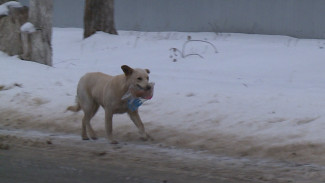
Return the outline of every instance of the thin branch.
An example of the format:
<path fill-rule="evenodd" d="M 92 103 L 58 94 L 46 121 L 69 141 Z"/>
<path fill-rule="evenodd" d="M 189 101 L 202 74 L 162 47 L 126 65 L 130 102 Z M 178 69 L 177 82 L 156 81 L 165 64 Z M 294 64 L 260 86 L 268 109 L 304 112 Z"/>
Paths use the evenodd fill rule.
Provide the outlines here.
<path fill-rule="evenodd" d="M 186 41 L 183 45 L 182 49 L 182 53 L 185 53 L 185 48 L 188 43 L 193 42 L 200 42 L 208 44 L 214 49 L 215 53 L 218 53 L 217 49 L 211 42 L 202 40 L 190 40 Z"/>
<path fill-rule="evenodd" d="M 188 54 L 183 57 L 184 58 L 188 57 L 189 56 L 198 56 L 202 59 L 204 59 L 204 57 L 199 54 L 193 54 L 195 53 L 192 54 Z"/>
<path fill-rule="evenodd" d="M 210 42 L 202 40 L 191 40 L 190 36 L 187 41 L 183 44 L 182 49 L 182 51 L 177 48 L 171 48 L 170 51 L 173 51 L 174 56 L 177 56 L 177 53 L 179 53 L 181 57 L 181 58 L 185 58 L 191 56 L 198 56 L 202 59 L 203 59 L 205 58 L 201 55 L 196 53 L 185 54 L 185 50 L 188 43 L 193 42 L 200 42 L 205 43 L 209 45 L 213 48 L 215 53 L 219 53 L 218 52 L 215 46 Z"/>

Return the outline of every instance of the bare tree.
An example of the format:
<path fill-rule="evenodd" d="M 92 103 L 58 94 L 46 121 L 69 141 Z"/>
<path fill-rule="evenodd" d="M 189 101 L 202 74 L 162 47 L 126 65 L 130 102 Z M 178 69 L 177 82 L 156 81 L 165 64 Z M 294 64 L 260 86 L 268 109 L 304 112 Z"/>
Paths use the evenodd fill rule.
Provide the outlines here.
<path fill-rule="evenodd" d="M 96 32 L 97 31 L 101 31 L 106 32 L 110 34 L 117 34 L 117 32 L 115 28 L 114 17 L 114 0 L 86 0 L 85 2 L 84 23 L 84 38 L 86 38 L 90 36 Z"/>
<path fill-rule="evenodd" d="M 51 66 L 52 64 L 52 49 L 51 45 L 52 29 L 52 22 L 53 0 L 30 0 L 30 4 L 29 17 L 28 21 L 34 30 L 22 30 L 23 55 L 20 55 L 21 59 L 33 61 Z"/>

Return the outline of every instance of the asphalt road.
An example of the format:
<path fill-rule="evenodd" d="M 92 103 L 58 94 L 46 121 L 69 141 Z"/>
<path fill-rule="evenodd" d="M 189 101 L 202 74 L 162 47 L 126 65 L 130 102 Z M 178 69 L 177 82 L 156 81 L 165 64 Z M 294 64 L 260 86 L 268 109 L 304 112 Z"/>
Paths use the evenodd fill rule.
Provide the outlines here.
<path fill-rule="evenodd" d="M 314 164 L 302 164 L 291 162 L 261 159 L 254 159 L 222 156 L 205 152 L 198 152 L 191 150 L 178 149 L 175 147 L 166 147 L 155 144 L 147 143 L 141 143 L 135 144 L 123 142 L 118 145 L 114 145 L 108 144 L 106 139 L 100 139 L 96 141 L 82 141 L 79 136 L 77 137 L 69 135 L 54 135 L 38 134 L 34 136 L 25 131 L 8 131 L 0 129 L 0 183 L 33 183 L 41 182 L 55 183 L 76 182 L 81 183 L 85 182 L 100 183 L 104 182 L 117 183 L 237 183 L 264 183 L 268 182 L 273 183 L 316 183 L 325 182 L 325 166 Z"/>
<path fill-rule="evenodd" d="M 155 170 L 155 168 L 142 167 L 138 167 L 126 164 L 117 164 L 108 162 L 102 163 L 93 163 L 78 161 L 78 158 L 72 155 L 56 156 L 53 159 L 53 154 L 48 156 L 47 154 L 53 152 L 40 152 L 36 149 L 17 149 L 13 150 L 1 150 L 0 154 L 0 182 L 5 183 L 42 183 L 46 182 L 51 183 L 69 183 L 73 182 L 84 183 L 100 183 L 104 182 L 117 183 L 160 183 L 183 182 L 226 182 L 221 180 L 211 179 L 206 178 L 192 177 L 186 173 L 182 173 L 165 170 Z"/>

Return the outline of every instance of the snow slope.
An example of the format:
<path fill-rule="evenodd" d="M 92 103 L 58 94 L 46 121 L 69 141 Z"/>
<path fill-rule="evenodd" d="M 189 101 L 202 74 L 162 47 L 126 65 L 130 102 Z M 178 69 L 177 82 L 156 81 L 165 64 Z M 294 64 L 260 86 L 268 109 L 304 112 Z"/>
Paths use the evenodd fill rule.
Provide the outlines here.
<path fill-rule="evenodd" d="M 219 33 L 179 33 L 175 32 L 153 33 L 120 31 L 118 36 L 110 35 L 100 32 L 85 40 L 82 39 L 82 29 L 54 28 L 53 43 L 53 67 L 23 61 L 0 52 L 0 85 L 22 84 L 22 88 L 18 87 L 8 90 L 0 91 L 0 105 L 1 117 L 0 128 L 11 128 L 34 129 L 59 133 L 80 133 L 82 112 L 75 114 L 68 112 L 64 113 L 66 107 L 74 103 L 76 87 L 80 77 L 87 72 L 98 71 L 114 75 L 123 73 L 119 66 L 126 64 L 132 67 L 147 68 L 151 70 L 150 79 L 156 83 L 154 97 L 140 108 L 141 116 L 149 133 L 160 143 L 170 145 L 222 152 L 226 149 L 241 154 L 260 153 L 267 147 L 283 147 L 295 144 L 325 144 L 325 84 L 324 80 L 325 76 L 325 40 L 306 40 L 283 36 L 273 36 Z M 135 127 L 126 115 L 118 115 L 113 119 L 114 133 L 119 141 L 137 141 L 138 135 Z M 191 56 L 184 59 L 174 55 L 170 48 L 181 49 L 188 36 L 196 40 L 205 40 L 215 45 L 219 53 L 214 53 L 212 47 L 202 42 L 193 42 L 187 45 L 185 53 L 196 53 L 205 57 Z M 92 124 L 102 138 L 106 138 L 104 131 L 104 117 L 102 109 L 93 119 Z"/>

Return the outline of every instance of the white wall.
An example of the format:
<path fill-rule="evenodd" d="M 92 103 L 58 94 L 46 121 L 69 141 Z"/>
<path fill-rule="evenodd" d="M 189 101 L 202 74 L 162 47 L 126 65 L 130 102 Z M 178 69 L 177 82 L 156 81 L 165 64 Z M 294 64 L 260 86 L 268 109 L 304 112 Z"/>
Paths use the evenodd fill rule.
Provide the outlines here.
<path fill-rule="evenodd" d="M 275 34 L 286 35 L 303 38 L 325 38 L 325 0 L 115 0 L 115 14 L 116 28 L 119 30 L 160 31 L 211 32 L 235 32 L 265 34 Z M 54 26 L 61 27 L 83 27 L 83 20 L 84 0 L 54 0 Z M 25 2 L 29 0 L 19 0 Z"/>

